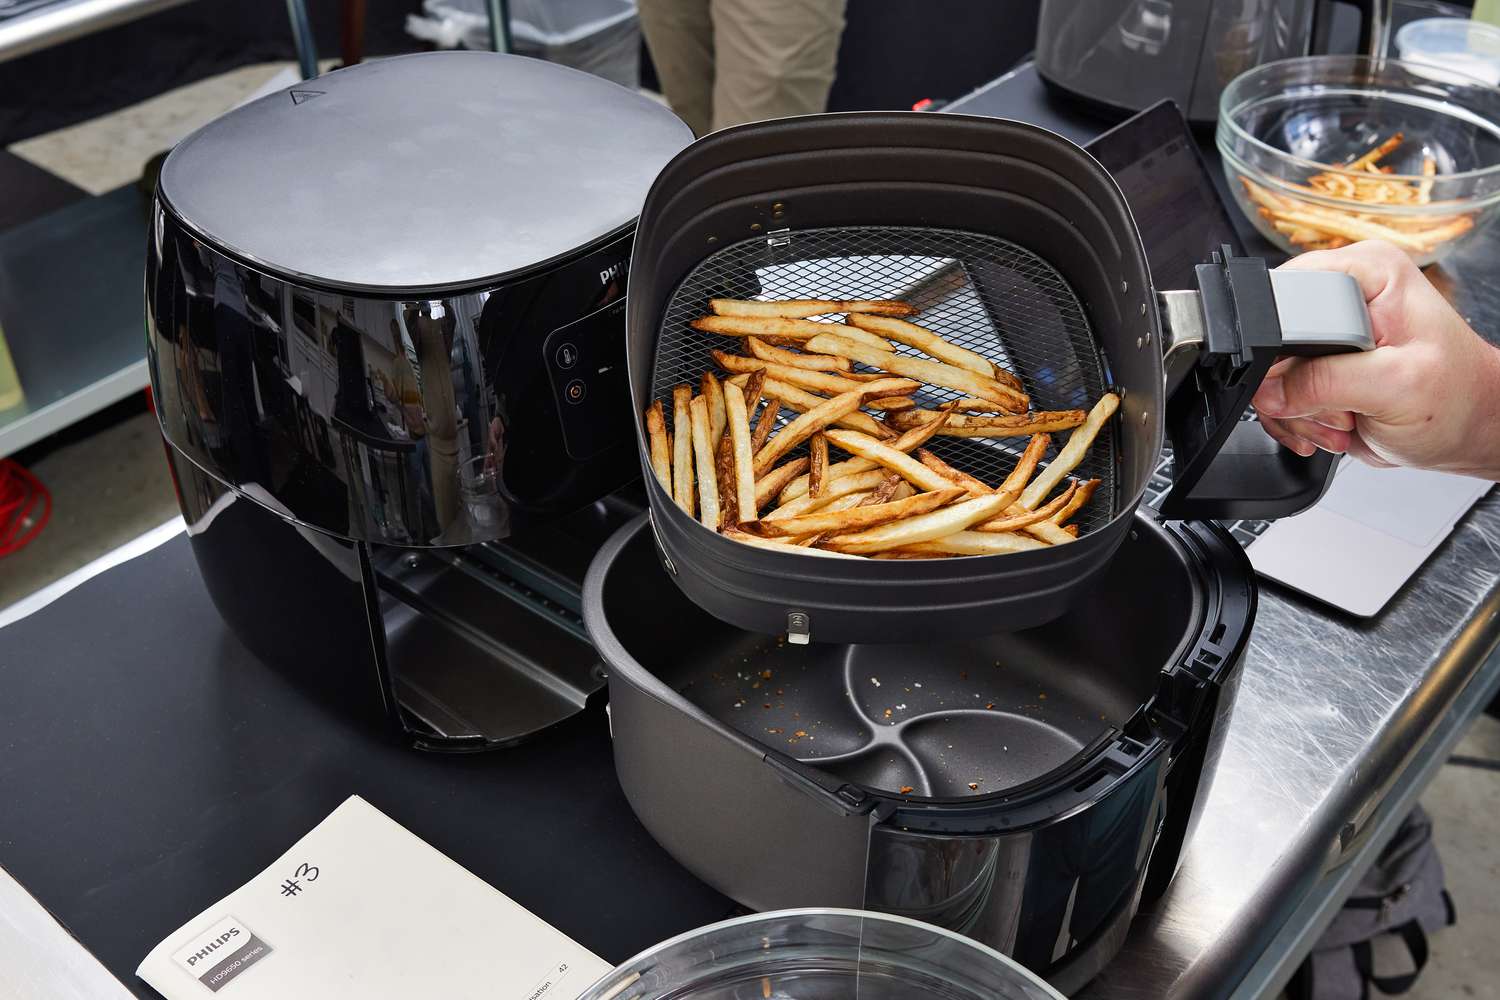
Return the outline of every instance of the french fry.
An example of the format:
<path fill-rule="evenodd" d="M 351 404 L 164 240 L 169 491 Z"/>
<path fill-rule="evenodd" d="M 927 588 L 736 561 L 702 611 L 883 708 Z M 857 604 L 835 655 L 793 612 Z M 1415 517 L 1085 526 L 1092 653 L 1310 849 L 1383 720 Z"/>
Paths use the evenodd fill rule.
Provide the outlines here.
<path fill-rule="evenodd" d="M 834 394 L 862 389 L 866 382 L 849 379 L 837 374 L 794 367 L 714 350 L 712 355 L 720 368 L 733 373 L 760 372 L 766 378 L 819 393 Z M 914 392 L 921 387 L 921 383 L 908 379 L 904 380 L 891 380 L 893 388 L 889 395 L 898 395 Z"/>
<path fill-rule="evenodd" d="M 951 484 L 944 476 L 927 468 L 920 462 L 900 451 L 867 435 L 845 430 L 831 430 L 826 432 L 829 441 L 852 455 L 870 460 L 900 475 L 909 482 L 925 491 L 946 489 Z"/>
<path fill-rule="evenodd" d="M 748 381 L 741 386 L 747 414 L 752 413 L 759 402 L 764 390 L 765 372 L 752 373 Z"/>
<path fill-rule="evenodd" d="M 1363 155 L 1349 162 L 1344 169 L 1351 170 L 1359 170 L 1370 164 L 1375 164 L 1395 150 L 1406 140 L 1403 132 L 1398 131 L 1382 142 L 1378 143 Z"/>
<path fill-rule="evenodd" d="M 863 389 L 847 392 L 819 402 L 795 419 L 767 441 L 755 457 L 755 465 L 758 476 L 788 452 L 813 434 L 823 430 L 838 420 L 855 412 L 865 398 L 890 394 L 893 384 L 904 383 L 904 379 L 866 383 Z M 780 396 L 785 400 L 788 394 L 781 390 L 793 388 L 772 382 Z"/>
<path fill-rule="evenodd" d="M 724 397 L 721 384 L 711 371 L 702 373 L 700 391 L 706 402 L 709 421 L 709 444 L 716 449 L 726 424 Z"/>
<path fill-rule="evenodd" d="M 930 425 L 908 431 L 889 444 L 892 448 L 901 452 L 910 452 L 924 444 L 934 436 L 941 425 Z M 828 471 L 828 478 L 833 479 L 843 476 L 878 468 L 878 463 L 866 458 L 856 457 L 845 461 L 832 464 Z M 806 494 L 810 484 L 809 476 L 800 476 L 786 485 L 779 498 L 780 502 L 784 503 Z"/>
<path fill-rule="evenodd" d="M 1432 191 L 1436 175 L 1436 161 L 1433 156 L 1424 153 L 1422 169 L 1423 180 L 1419 184 L 1417 199 L 1420 204 L 1430 204 Z"/>
<path fill-rule="evenodd" d="M 763 508 L 791 481 L 806 471 L 810 460 L 804 455 L 775 468 L 755 481 L 755 511 Z"/>
<path fill-rule="evenodd" d="M 1079 529 L 1077 524 L 1069 524 L 1061 527 L 1061 530 L 1067 534 L 1072 538 L 1076 539 L 1079 534 Z"/>
<path fill-rule="evenodd" d="M 781 408 L 781 401 L 774 396 L 766 398 L 766 404 L 756 425 L 751 438 L 752 451 L 758 451 L 764 444 L 773 430 Z"/>
<path fill-rule="evenodd" d="M 892 553 L 903 557 L 939 557 L 953 555 L 983 555 L 1000 554 L 1033 550 L 1047 547 L 1045 543 L 1024 535 L 1009 533 L 989 533 L 977 531 L 959 531 L 935 540 L 914 543 L 903 547 Z"/>
<path fill-rule="evenodd" d="M 799 299 L 774 301 L 725 299 L 710 299 L 709 305 L 712 312 L 719 315 L 800 318 L 837 313 L 861 313 L 894 316 L 914 316 L 918 310 L 908 303 L 897 300 L 841 300 Z"/>
<path fill-rule="evenodd" d="M 1100 484 L 1100 479 L 1090 479 L 1077 485 L 1071 500 L 1064 507 L 1051 517 L 1052 522 L 1059 525 L 1065 525 L 1070 518 L 1090 500 Z"/>
<path fill-rule="evenodd" d="M 887 412 L 911 410 L 917 408 L 917 404 L 910 397 L 902 396 L 893 396 L 867 400 L 865 404 L 868 408 Z"/>
<path fill-rule="evenodd" d="M 1060 481 L 1079 465 L 1095 439 L 1119 406 L 1119 397 L 1113 393 L 1106 393 L 1093 407 L 1083 425 L 1072 432 L 1067 443 L 1042 473 L 1037 476 L 1020 496 L 1020 505 L 1028 510 L 1035 509 Z"/>
<path fill-rule="evenodd" d="M 1081 410 L 1037 411 L 1025 414 L 1005 415 L 985 415 L 951 414 L 939 432 L 941 436 L 964 437 L 996 437 L 1027 436 L 1038 433 L 1052 433 L 1077 427 L 1085 421 L 1086 413 Z M 888 423 L 897 429 L 906 430 L 927 422 L 942 419 L 943 414 L 932 410 L 918 409 L 892 413 L 887 418 Z"/>
<path fill-rule="evenodd" d="M 804 414 L 827 401 L 826 397 L 819 396 L 778 380 L 767 378 L 766 391 L 777 396 L 785 407 Z M 854 411 L 840 417 L 835 423 L 839 426 L 869 434 L 882 439 L 894 438 L 898 434 L 866 413 Z M 877 385 L 873 382 L 866 385 Z"/>
<path fill-rule="evenodd" d="M 922 351 L 933 359 L 992 378 L 1017 391 L 1022 389 L 1021 383 L 1014 375 L 974 352 L 954 344 L 932 331 L 908 321 L 887 316 L 851 315 L 845 319 L 848 324 Z"/>
<path fill-rule="evenodd" d="M 946 537 L 963 530 L 973 524 L 993 517 L 1010 504 L 1011 498 L 1003 494 L 990 494 L 965 500 L 939 509 L 894 521 L 872 528 L 848 534 L 834 536 L 823 543 L 826 548 L 849 553 L 868 554 Z"/>
<path fill-rule="evenodd" d="M 911 378 L 971 395 L 990 399 L 1016 412 L 1025 412 L 1029 402 L 1026 395 L 987 377 L 946 364 L 875 350 L 842 336 L 824 333 L 808 341 L 809 350 L 846 357 L 854 361 L 900 376 Z"/>
<path fill-rule="evenodd" d="M 809 495 L 815 497 L 821 497 L 824 492 L 825 481 L 828 465 L 828 442 L 824 433 L 816 433 L 809 440 L 810 467 L 809 472 Z"/>
<path fill-rule="evenodd" d="M 716 471 L 715 450 L 710 441 L 711 428 L 708 404 L 703 395 L 693 396 L 690 406 L 691 437 L 696 466 L 699 506 L 699 521 L 707 528 L 717 531 L 719 527 L 719 510 Z"/>
<path fill-rule="evenodd" d="M 874 490 L 879 487 L 886 477 L 886 473 L 877 469 L 841 477 L 827 483 L 823 495 L 816 497 L 809 493 L 783 504 L 766 515 L 765 522 L 797 516 L 821 509 L 834 499 L 854 492 Z"/>
<path fill-rule="evenodd" d="M 732 524 L 756 520 L 755 482 L 750 430 L 744 392 L 738 385 L 726 384 L 724 390 L 729 435 L 728 439 L 732 447 L 732 465 L 737 518 Z"/>
<path fill-rule="evenodd" d="M 834 331 L 849 339 L 858 341 L 871 349 L 891 352 L 890 343 L 876 336 L 846 325 L 776 317 L 704 316 L 690 322 L 688 326 L 700 332 L 743 337 L 779 337 L 805 342 L 815 337 Z"/>
<path fill-rule="evenodd" d="M 972 530 L 992 532 L 1014 532 L 1043 521 L 1050 521 L 1070 503 L 1077 491 L 1077 483 L 1070 483 L 1066 489 L 1054 499 L 1032 511 L 1021 509 L 1019 513 L 1007 512 L 996 518 L 974 525 Z"/>
<path fill-rule="evenodd" d="M 645 420 L 649 440 L 651 467 L 662 489 L 672 496 L 671 441 L 665 425 L 663 406 L 660 400 L 656 400 L 646 409 Z"/>
<path fill-rule="evenodd" d="M 1006 412 L 1003 407 L 991 400 L 974 397 L 961 397 L 944 404 L 957 413 L 973 413 L 990 414 Z"/>
<path fill-rule="evenodd" d="M 810 555 L 840 558 L 859 558 L 824 549 L 806 548 L 785 540 L 764 538 L 738 529 L 730 528 L 721 532 L 727 537 L 751 546 L 777 551 L 782 551 L 802 555 Z"/>
<path fill-rule="evenodd" d="M 813 371 L 849 372 L 853 366 L 847 359 L 826 355 L 807 354 L 774 346 L 758 338 L 748 337 L 746 341 L 746 348 L 752 356 L 762 361 Z"/>
<path fill-rule="evenodd" d="M 673 388 L 673 480 L 674 498 L 678 504 L 690 517 L 695 516 L 696 508 L 696 493 L 694 487 L 690 404 L 693 394 L 691 386 L 680 385 Z"/>
<path fill-rule="evenodd" d="M 1026 486 L 1051 442 L 1050 435 L 1043 433 L 1032 436 L 1013 470 L 999 488 L 1004 491 L 1012 492 L 1019 496 Z"/>
<path fill-rule="evenodd" d="M 963 496 L 965 492 L 957 487 L 943 490 L 915 494 L 909 498 L 836 511 L 824 511 L 793 517 L 763 522 L 765 527 L 770 534 L 795 536 L 811 533 L 839 533 L 871 528 L 888 522 L 929 512 Z"/>
<path fill-rule="evenodd" d="M 733 526 L 739 523 L 736 483 L 734 468 L 734 449 L 732 440 L 727 433 L 720 441 L 717 447 L 715 459 L 715 470 L 716 488 L 720 503 L 720 510 L 719 514 L 720 526 Z"/>

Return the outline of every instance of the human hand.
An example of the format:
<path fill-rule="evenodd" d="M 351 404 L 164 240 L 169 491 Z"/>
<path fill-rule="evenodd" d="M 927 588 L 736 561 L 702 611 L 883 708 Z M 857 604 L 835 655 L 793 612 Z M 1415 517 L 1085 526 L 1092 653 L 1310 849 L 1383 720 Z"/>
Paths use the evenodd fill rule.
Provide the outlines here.
<path fill-rule="evenodd" d="M 1283 358 L 1272 367 L 1252 401 L 1270 436 L 1305 457 L 1319 449 L 1348 453 L 1374 466 L 1411 466 L 1500 479 L 1500 350 L 1482 340 L 1401 250 L 1385 242 L 1366 241 L 1341 249 L 1305 253 L 1282 266 L 1289 268 L 1342 271 L 1356 278 L 1365 295 L 1375 338 L 1376 350 L 1357 354 Z"/>

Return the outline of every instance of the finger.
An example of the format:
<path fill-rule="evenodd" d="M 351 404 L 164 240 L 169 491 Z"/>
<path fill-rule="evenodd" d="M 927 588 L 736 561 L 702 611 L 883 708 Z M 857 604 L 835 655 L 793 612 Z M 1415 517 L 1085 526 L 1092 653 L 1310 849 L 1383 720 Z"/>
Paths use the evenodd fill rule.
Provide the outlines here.
<path fill-rule="evenodd" d="M 1323 270 L 1344 272 L 1355 279 L 1372 311 L 1382 311 L 1377 301 L 1389 293 L 1393 297 L 1387 302 L 1399 302 L 1400 286 L 1410 283 L 1421 274 L 1409 257 L 1400 249 L 1385 241 L 1363 241 L 1337 250 L 1313 251 L 1294 258 L 1280 266 L 1295 270 Z M 1415 332 L 1403 323 L 1376 323 L 1375 328 L 1377 343 L 1383 344 L 1409 341 Z"/>
<path fill-rule="evenodd" d="M 1348 449 L 1350 441 L 1349 432 L 1327 427 L 1310 418 L 1294 418 L 1282 420 L 1282 427 L 1287 433 L 1303 441 L 1310 442 L 1318 448 L 1335 453 L 1344 453 Z"/>
<path fill-rule="evenodd" d="M 1393 396 L 1389 389 L 1389 350 L 1378 349 L 1370 352 L 1293 359 L 1280 376 L 1264 380 L 1253 398 L 1258 411 L 1274 417 L 1301 417 L 1328 411 L 1344 411 L 1379 416 L 1391 408 Z"/>
<path fill-rule="evenodd" d="M 1309 418 L 1326 427 L 1335 430 L 1348 432 L 1354 430 L 1356 426 L 1356 416 L 1350 411 L 1335 410 L 1321 412 Z"/>
<path fill-rule="evenodd" d="M 1282 445 L 1304 457 L 1310 457 L 1317 449 L 1317 445 L 1298 436 L 1285 427 L 1281 421 L 1274 418 L 1262 417 L 1260 422 L 1270 436 Z"/>

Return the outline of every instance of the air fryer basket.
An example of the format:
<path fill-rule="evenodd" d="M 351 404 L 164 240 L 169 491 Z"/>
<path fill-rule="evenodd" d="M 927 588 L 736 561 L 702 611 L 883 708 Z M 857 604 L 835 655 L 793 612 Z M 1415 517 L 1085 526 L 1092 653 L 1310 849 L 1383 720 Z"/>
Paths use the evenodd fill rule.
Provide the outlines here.
<path fill-rule="evenodd" d="M 709 255 L 676 287 L 662 321 L 651 392 L 670 411 L 674 385 L 696 385 L 703 371 L 716 369 L 712 350 L 736 347 L 732 340 L 696 332 L 687 325 L 703 314 L 707 299 L 725 296 L 783 299 L 828 297 L 833 289 L 841 297 L 902 299 L 920 308 L 922 323 L 942 331 L 945 339 L 1000 364 L 1021 379 L 1037 410 L 1088 409 L 1109 387 L 1086 315 L 1070 285 L 1053 266 L 1018 244 L 977 233 L 937 229 L 865 226 L 824 228 L 743 239 Z M 948 461 L 983 480 L 999 483 L 1009 472 L 1027 439 L 938 437 L 926 446 Z M 1113 434 L 1103 434 L 1076 474 L 1102 480 L 1094 501 L 1078 513 L 1080 529 L 1088 532 L 1108 522 L 1115 509 Z M 913 398 L 930 409 L 963 393 L 927 386 Z M 783 408 L 777 428 L 793 419 Z M 902 347 L 900 352 L 920 356 L 915 349 Z M 1046 458 L 1054 456 L 1059 443 L 1055 441 Z M 805 445 L 790 454 L 806 454 Z"/>
<path fill-rule="evenodd" d="M 674 581 L 699 605 L 729 623 L 764 634 L 786 632 L 789 615 L 800 614 L 817 641 L 910 641 L 1023 628 L 1059 616 L 1107 561 L 1123 537 L 1162 444 L 1163 379 L 1156 302 L 1139 236 L 1124 199 L 1109 174 L 1082 149 L 1053 133 L 1022 123 L 965 116 L 873 113 L 789 119 L 724 130 L 696 143 L 669 164 L 651 189 L 638 228 L 628 295 L 627 358 L 636 413 L 677 379 L 700 374 L 708 347 L 685 350 L 683 322 L 708 294 L 755 295 L 781 270 L 788 284 L 826 297 L 895 293 L 905 278 L 941 299 L 944 281 L 968 279 L 970 291 L 947 296 L 964 314 L 965 342 L 1012 367 L 1042 404 L 1096 398 L 1108 384 L 1123 394 L 1120 416 L 1086 470 L 1111 486 L 1078 541 L 1058 549 L 986 557 L 901 561 L 822 559 L 753 548 L 707 531 L 673 503 L 650 475 L 646 476 L 654 528 Z M 1010 466 L 1003 448 L 944 438 L 939 449 L 981 473 Z M 869 282 L 861 287 L 823 287 L 824 278 Z"/>

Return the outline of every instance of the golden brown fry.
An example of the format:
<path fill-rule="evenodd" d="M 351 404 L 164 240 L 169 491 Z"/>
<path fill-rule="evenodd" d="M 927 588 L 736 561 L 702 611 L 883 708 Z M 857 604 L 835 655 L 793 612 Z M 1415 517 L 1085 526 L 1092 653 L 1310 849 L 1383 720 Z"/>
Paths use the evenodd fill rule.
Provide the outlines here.
<path fill-rule="evenodd" d="M 753 413 L 762 396 L 766 377 L 764 372 L 756 372 L 751 374 L 749 380 L 741 386 L 747 414 Z"/>
<path fill-rule="evenodd" d="M 1404 142 L 1405 137 L 1403 132 L 1398 131 L 1382 142 L 1378 143 L 1367 152 L 1345 165 L 1344 170 L 1360 170 L 1367 164 L 1376 164 L 1400 146 Z"/>
<path fill-rule="evenodd" d="M 1037 411 L 1025 414 L 1005 415 L 983 415 L 951 414 L 939 432 L 941 436 L 964 437 L 994 437 L 1027 436 L 1038 433 L 1050 433 L 1074 428 L 1082 424 L 1087 416 L 1084 410 L 1067 410 L 1063 411 Z M 943 418 L 943 414 L 938 411 L 920 409 L 891 413 L 887 418 L 888 423 L 897 429 L 904 430 Z"/>
<path fill-rule="evenodd" d="M 998 378 L 996 366 L 977 353 L 953 344 L 931 330 L 905 320 L 886 316 L 871 316 L 849 315 L 845 321 L 850 325 L 920 350 L 933 359 L 991 378 Z"/>
<path fill-rule="evenodd" d="M 766 549 L 804 555 L 810 555 L 840 558 L 859 558 L 825 549 L 805 548 L 789 541 L 764 538 L 735 528 L 726 528 L 722 533 L 727 537 L 742 543 Z"/>
<path fill-rule="evenodd" d="M 755 509 L 758 510 L 765 507 L 788 483 L 806 471 L 810 460 L 804 456 L 785 463 L 758 478 L 755 485 Z"/>
<path fill-rule="evenodd" d="M 1018 460 L 1016 465 L 999 489 L 1020 495 L 1026 486 L 1051 442 L 1051 436 L 1044 433 L 1034 435 Z"/>
<path fill-rule="evenodd" d="M 990 399 L 1016 412 L 1025 412 L 1029 402 L 1026 395 L 987 377 L 943 363 L 878 351 L 840 335 L 822 334 L 808 341 L 810 350 L 847 357 L 854 361 L 900 376 L 912 378 L 967 394 Z"/>
<path fill-rule="evenodd" d="M 762 447 L 774 428 L 781 406 L 781 402 L 777 397 L 768 397 L 751 439 L 752 451 L 758 451 Z"/>
<path fill-rule="evenodd" d="M 763 377 L 819 393 L 834 394 L 862 389 L 866 382 L 849 379 L 838 374 L 789 366 L 714 350 L 711 354 L 721 369 L 737 373 L 763 373 Z M 898 380 L 889 380 L 895 387 L 890 395 L 899 395 L 915 391 L 921 387 L 921 383 L 908 379 Z"/>
<path fill-rule="evenodd" d="M 653 471 L 661 487 L 670 496 L 672 495 L 671 442 L 665 425 L 663 405 L 660 400 L 656 400 L 646 409 L 645 418 L 650 447 L 650 460 Z"/>
<path fill-rule="evenodd" d="M 1006 412 L 1003 407 L 990 400 L 973 397 L 960 397 L 943 404 L 957 413 L 973 413 L 990 414 Z"/>
<path fill-rule="evenodd" d="M 1069 483 L 1068 487 L 1054 499 L 1032 511 L 1017 506 L 1018 512 L 1013 514 L 1008 511 L 1001 516 L 973 526 L 973 531 L 1008 532 L 1016 531 L 1045 520 L 1051 520 L 1069 504 L 1077 492 L 1077 483 Z"/>
<path fill-rule="evenodd" d="M 1079 534 L 1079 528 L 1077 524 L 1067 524 L 1059 529 L 1076 540 Z"/>
<path fill-rule="evenodd" d="M 947 488 L 950 484 L 946 477 L 926 467 L 922 463 L 882 442 L 857 432 L 842 430 L 827 431 L 829 441 L 849 453 L 874 462 L 900 475 L 915 486 L 927 491 Z"/>
<path fill-rule="evenodd" d="M 680 507 L 691 517 L 696 514 L 696 493 L 694 487 L 690 405 L 693 396 L 692 387 L 680 385 L 673 388 L 673 476 L 674 498 Z"/>
<path fill-rule="evenodd" d="M 709 301 L 711 311 L 720 315 L 799 318 L 837 313 L 862 313 L 895 316 L 916 315 L 917 309 L 908 303 L 897 300 L 838 300 L 802 299 L 771 301 L 715 298 Z"/>
<path fill-rule="evenodd" d="M 792 367 L 815 371 L 849 372 L 853 366 L 847 359 L 824 355 L 807 354 L 774 346 L 758 338 L 750 337 L 746 339 L 746 347 L 752 356 L 762 361 Z"/>
<path fill-rule="evenodd" d="M 953 555 L 981 555 L 1000 554 L 1032 550 L 1047 547 L 1045 543 L 1024 535 L 1009 533 L 992 533 L 976 531 L 960 531 L 935 540 L 920 542 L 905 546 L 891 554 L 903 557 L 937 557 Z"/>
<path fill-rule="evenodd" d="M 691 434 L 696 467 L 699 504 L 699 520 L 705 527 L 716 531 L 719 527 L 719 510 L 716 471 L 715 450 L 710 440 L 711 427 L 708 404 L 705 398 L 701 395 L 693 397 L 690 407 Z"/>
<path fill-rule="evenodd" d="M 722 386 L 716 376 L 711 372 L 706 371 L 702 374 L 700 392 L 705 400 L 709 422 L 709 444 L 716 450 L 726 423 Z"/>
<path fill-rule="evenodd" d="M 1424 153 L 1422 168 L 1423 179 L 1418 187 L 1417 201 L 1422 204 L 1430 203 L 1436 175 L 1436 161 L 1433 156 Z"/>
<path fill-rule="evenodd" d="M 926 513 L 964 496 L 964 491 L 958 487 L 922 493 L 903 500 L 892 501 L 838 511 L 824 511 L 793 517 L 762 522 L 770 534 L 795 536 L 811 533 L 839 533 L 866 529 L 889 522 Z"/>
<path fill-rule="evenodd" d="M 866 407 L 887 412 L 911 410 L 917 408 L 917 404 L 910 397 L 902 396 L 892 396 L 867 400 Z"/>
<path fill-rule="evenodd" d="M 866 383 L 862 389 L 844 393 L 820 402 L 803 413 L 770 439 L 757 454 L 755 461 L 757 474 L 762 473 L 781 457 L 813 434 L 854 413 L 865 398 L 887 395 L 905 384 L 905 380 L 894 379 L 878 382 Z M 775 383 L 778 394 L 784 399 L 788 399 L 788 392 L 792 387 Z"/>
<path fill-rule="evenodd" d="M 986 484 L 969 474 L 954 467 L 929 450 L 922 447 L 913 454 L 926 467 L 943 476 L 973 495 L 986 495 L 993 492 Z"/>
<path fill-rule="evenodd" d="M 964 530 L 973 524 L 993 517 L 1008 506 L 1012 498 L 1003 494 L 991 494 L 964 500 L 946 507 L 849 534 L 833 536 L 823 543 L 825 547 L 839 551 L 866 554 L 898 548 L 945 537 Z"/>
<path fill-rule="evenodd" d="M 743 390 L 735 384 L 725 384 L 724 389 L 729 434 L 727 439 L 732 446 L 732 463 L 735 503 L 737 520 L 725 522 L 731 524 L 756 520 L 757 514 L 755 499 L 755 482 L 751 441 L 746 400 Z"/>
<path fill-rule="evenodd" d="M 1051 517 L 1052 522 L 1059 525 L 1063 525 L 1080 509 L 1089 502 L 1100 484 L 1100 479 L 1091 479 L 1078 484 L 1071 499 L 1064 507 Z"/>
<path fill-rule="evenodd" d="M 1354 241 L 1377 239 L 1385 240 L 1406 249 L 1420 252 L 1424 250 L 1423 243 L 1408 233 L 1356 215 L 1350 215 L 1310 205 L 1300 205 L 1294 210 L 1283 212 L 1280 216 L 1281 220 L 1298 225 L 1310 227 L 1333 236 L 1338 236 Z"/>
<path fill-rule="evenodd" d="M 815 497 L 821 497 L 824 492 L 825 481 L 828 465 L 828 442 L 826 436 L 822 433 L 817 433 L 810 438 L 809 443 L 810 466 L 809 471 L 809 495 Z"/>
<path fill-rule="evenodd" d="M 1106 393 L 1092 408 L 1084 424 L 1072 432 L 1067 443 L 1049 465 L 1022 493 L 1019 504 L 1028 510 L 1035 509 L 1060 481 L 1079 465 L 1090 447 L 1109 419 L 1118 410 L 1119 398 L 1115 393 Z"/>
<path fill-rule="evenodd" d="M 721 439 L 717 448 L 715 459 L 716 490 L 720 501 L 720 526 L 732 526 L 739 523 L 733 443 L 727 432 Z"/>
<path fill-rule="evenodd" d="M 820 396 L 778 380 L 767 378 L 766 391 L 776 395 L 786 408 L 805 413 L 827 401 L 826 397 Z M 866 413 L 855 411 L 841 417 L 836 421 L 837 425 L 872 435 L 883 439 L 896 437 L 896 432 Z M 878 383 L 867 383 L 874 386 Z"/>
<path fill-rule="evenodd" d="M 897 451 L 908 453 L 928 442 L 942 425 L 937 424 L 908 431 L 888 444 Z M 827 478 L 833 479 L 878 468 L 878 463 L 866 458 L 857 457 L 830 465 Z M 801 476 L 791 481 L 780 494 L 779 501 L 784 503 L 806 494 L 809 487 L 809 477 Z"/>
<path fill-rule="evenodd" d="M 833 332 L 861 343 L 871 349 L 890 352 L 890 343 L 861 330 L 841 324 L 816 322 L 808 320 L 766 317 L 706 316 L 689 322 L 690 327 L 701 332 L 732 336 L 779 337 L 805 342 L 815 337 Z"/>
<path fill-rule="evenodd" d="M 877 469 L 838 478 L 828 482 L 821 497 L 805 494 L 780 506 L 765 516 L 766 521 L 798 516 L 824 508 L 831 500 L 855 492 L 878 489 L 887 474 Z"/>

